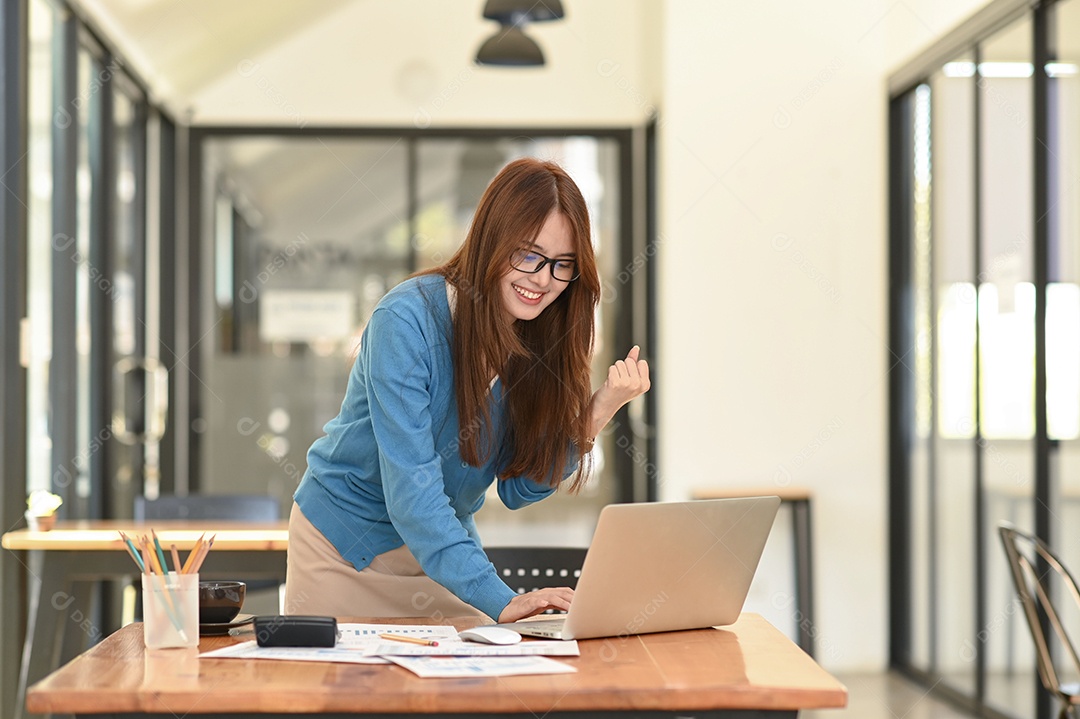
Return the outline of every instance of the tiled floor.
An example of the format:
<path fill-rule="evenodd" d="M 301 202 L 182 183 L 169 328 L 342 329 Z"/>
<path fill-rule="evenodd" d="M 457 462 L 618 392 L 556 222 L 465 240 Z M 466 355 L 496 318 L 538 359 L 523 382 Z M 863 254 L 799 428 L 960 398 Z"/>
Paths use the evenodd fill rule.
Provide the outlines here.
<path fill-rule="evenodd" d="M 974 716 L 932 694 L 924 687 L 896 673 L 850 674 L 835 673 L 836 677 L 849 689 L 849 706 L 841 710 L 801 711 L 800 718 L 823 719 L 965 719 Z M 1025 719 L 1034 716 L 1038 684 L 1035 672 L 989 674 L 986 685 L 986 700 L 991 708 L 1006 715 Z M 950 686 L 959 691 L 965 690 L 965 677 L 949 677 Z M 1051 715 L 1055 717 L 1058 709 L 1055 705 Z M 973 693 L 973 686 L 965 691 Z"/>
<path fill-rule="evenodd" d="M 848 707 L 840 710 L 803 711 L 798 714 L 801 719 L 970 719 L 970 715 L 966 714 L 929 694 L 926 689 L 898 675 L 889 673 L 837 675 L 838 679 L 847 686 L 849 693 Z"/>

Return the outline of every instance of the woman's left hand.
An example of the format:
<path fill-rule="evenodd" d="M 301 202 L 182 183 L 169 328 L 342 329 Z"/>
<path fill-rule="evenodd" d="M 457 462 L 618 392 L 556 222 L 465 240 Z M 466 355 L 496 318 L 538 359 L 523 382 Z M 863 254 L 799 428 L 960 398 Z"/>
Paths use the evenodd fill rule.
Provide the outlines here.
<path fill-rule="evenodd" d="M 623 405 L 648 391 L 651 385 L 649 377 L 649 367 L 647 361 L 639 359 L 640 349 L 636 344 L 629 352 L 625 359 L 617 360 L 609 369 L 607 380 L 594 394 L 592 400 L 592 410 L 594 437 L 600 431 Z"/>

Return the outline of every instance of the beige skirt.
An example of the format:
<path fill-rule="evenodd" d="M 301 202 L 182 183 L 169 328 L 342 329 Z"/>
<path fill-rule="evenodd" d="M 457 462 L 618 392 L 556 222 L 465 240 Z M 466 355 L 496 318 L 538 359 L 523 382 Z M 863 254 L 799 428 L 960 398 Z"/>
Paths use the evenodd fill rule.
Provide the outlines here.
<path fill-rule="evenodd" d="M 285 606 L 285 615 L 315 615 L 354 618 L 413 617 L 423 620 L 417 623 L 435 622 L 451 617 L 487 617 L 482 612 L 461 600 L 444 587 L 425 575 L 407 547 L 403 546 L 376 556 L 369 566 L 359 571 L 313 526 L 294 503 L 290 514 Z"/>

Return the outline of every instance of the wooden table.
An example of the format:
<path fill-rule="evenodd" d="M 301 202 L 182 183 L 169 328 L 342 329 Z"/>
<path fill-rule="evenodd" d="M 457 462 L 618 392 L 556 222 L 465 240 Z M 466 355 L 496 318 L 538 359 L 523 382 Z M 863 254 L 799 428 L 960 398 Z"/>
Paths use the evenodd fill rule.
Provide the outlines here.
<path fill-rule="evenodd" d="M 718 488 L 700 489 L 693 492 L 693 499 L 713 499 L 771 495 L 780 497 L 782 503 L 791 505 L 796 621 L 800 647 L 810 655 L 814 656 L 814 639 L 817 632 L 814 617 L 811 506 L 812 494 L 809 489 L 798 487 L 772 487 L 754 488 Z"/>
<path fill-rule="evenodd" d="M 202 533 L 216 534 L 214 545 L 199 574 L 208 578 L 263 577 L 284 580 L 288 535 L 287 522 L 260 524 L 253 523 L 156 521 L 151 525 L 139 525 L 129 521 L 76 521 L 58 523 L 55 529 L 44 532 L 25 529 L 5 533 L 0 540 L 0 545 L 7 550 L 26 551 L 30 585 L 26 639 L 22 654 L 17 701 L 17 716 L 21 716 L 27 687 L 59 666 L 65 631 L 81 632 L 96 640 L 103 630 L 90 624 L 87 582 L 132 577 L 138 574 L 137 567 L 125 551 L 118 532 L 123 531 L 130 536 L 147 535 L 152 525 L 165 547 L 175 543 L 184 556 Z"/>
<path fill-rule="evenodd" d="M 395 665 L 365 665 L 237 659 L 199 659 L 199 653 L 253 638 L 250 632 L 224 637 L 202 637 L 199 649 L 144 650 L 141 624 L 129 625 L 29 689 L 27 705 L 30 712 L 126 717 L 170 715 L 208 717 L 316 715 L 380 717 L 422 715 L 546 716 L 551 711 L 563 719 L 581 717 L 729 717 L 737 719 L 795 717 L 801 708 L 836 708 L 846 706 L 847 689 L 759 615 L 745 614 L 731 627 L 580 641 L 581 657 L 558 659 L 578 668 L 574 674 L 458 679 L 422 679 Z M 474 620 L 447 620 L 459 629 L 472 624 Z M 379 619 L 352 619 L 356 621 L 386 622 Z M 423 620 L 390 620 L 413 624 Z"/>

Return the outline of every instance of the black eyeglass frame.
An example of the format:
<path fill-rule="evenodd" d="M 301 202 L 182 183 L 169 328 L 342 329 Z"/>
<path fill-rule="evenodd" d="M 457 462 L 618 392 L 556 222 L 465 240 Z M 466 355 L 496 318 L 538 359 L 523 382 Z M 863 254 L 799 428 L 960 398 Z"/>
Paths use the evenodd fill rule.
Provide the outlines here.
<path fill-rule="evenodd" d="M 512 253 L 509 260 L 511 267 L 516 270 L 529 274 L 536 274 L 546 266 L 549 266 L 549 270 L 554 280 L 566 283 L 572 282 L 580 277 L 580 268 L 576 260 L 561 258 L 549 258 L 534 250 L 520 249 Z M 514 258 L 519 254 L 523 255 L 522 259 L 528 255 L 535 255 L 543 259 L 533 270 L 527 270 L 520 267 L 515 263 Z M 556 263 L 565 262 L 572 263 L 574 271 L 573 276 L 569 279 L 563 279 L 555 275 L 555 271 Z"/>

